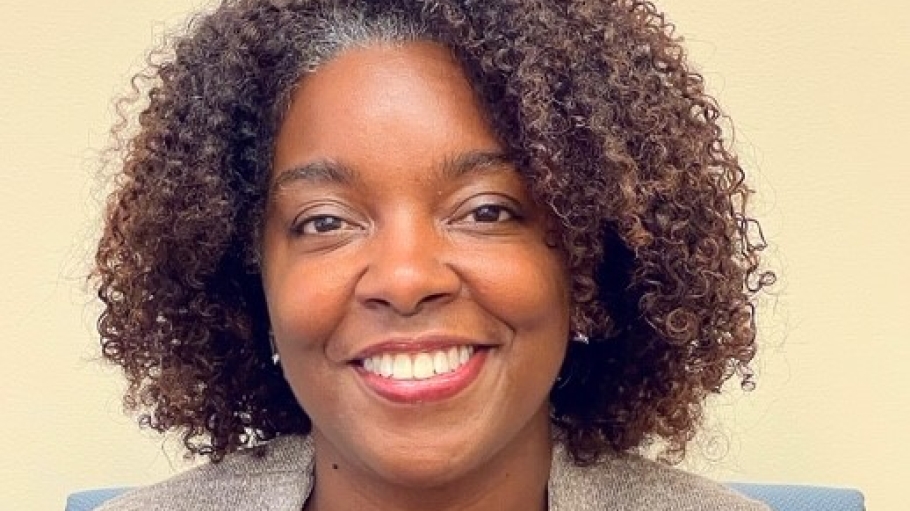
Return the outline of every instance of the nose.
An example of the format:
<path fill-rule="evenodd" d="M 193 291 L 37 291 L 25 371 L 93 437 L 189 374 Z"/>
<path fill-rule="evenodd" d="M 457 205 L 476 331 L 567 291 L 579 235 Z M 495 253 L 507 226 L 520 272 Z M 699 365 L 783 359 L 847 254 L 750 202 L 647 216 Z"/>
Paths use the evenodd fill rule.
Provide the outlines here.
<path fill-rule="evenodd" d="M 413 316 L 426 307 L 446 303 L 457 295 L 461 287 L 461 278 L 448 261 L 452 248 L 449 241 L 430 221 L 416 221 L 412 218 L 407 218 L 395 225 L 380 229 L 371 240 L 366 270 L 362 273 L 355 290 L 357 300 L 368 308 L 388 310 L 403 316 Z"/>

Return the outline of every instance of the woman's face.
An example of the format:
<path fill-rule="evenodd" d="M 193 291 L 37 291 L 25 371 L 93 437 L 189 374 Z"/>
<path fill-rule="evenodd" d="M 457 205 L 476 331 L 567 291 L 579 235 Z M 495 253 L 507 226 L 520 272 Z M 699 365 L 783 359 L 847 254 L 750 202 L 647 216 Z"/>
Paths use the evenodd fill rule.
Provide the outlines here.
<path fill-rule="evenodd" d="M 409 484 L 438 484 L 471 473 L 529 441 L 548 441 L 547 396 L 563 359 L 568 335 L 568 285 L 560 254 L 545 242 L 546 213 L 533 200 L 478 107 L 466 78 L 446 50 L 428 42 L 350 50 L 305 78 L 296 90 L 276 140 L 263 249 L 264 283 L 273 330 L 286 380 L 312 420 L 318 455 L 365 474 Z"/>

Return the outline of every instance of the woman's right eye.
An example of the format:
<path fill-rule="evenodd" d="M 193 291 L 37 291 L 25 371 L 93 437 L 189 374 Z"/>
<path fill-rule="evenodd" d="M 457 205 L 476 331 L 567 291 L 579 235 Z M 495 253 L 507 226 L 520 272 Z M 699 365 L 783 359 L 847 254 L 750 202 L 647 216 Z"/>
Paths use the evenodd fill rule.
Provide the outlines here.
<path fill-rule="evenodd" d="M 320 235 L 342 230 L 352 230 L 357 227 L 340 217 L 332 215 L 315 215 L 302 219 L 294 224 L 293 231 L 299 235 Z"/>

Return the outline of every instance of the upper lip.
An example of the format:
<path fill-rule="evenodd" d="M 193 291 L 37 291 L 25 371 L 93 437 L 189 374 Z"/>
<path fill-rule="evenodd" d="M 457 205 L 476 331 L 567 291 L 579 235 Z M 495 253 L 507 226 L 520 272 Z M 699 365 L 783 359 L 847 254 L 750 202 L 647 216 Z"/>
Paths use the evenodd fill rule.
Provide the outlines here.
<path fill-rule="evenodd" d="M 445 349 L 458 346 L 471 346 L 478 347 L 491 346 L 490 342 L 483 342 L 472 338 L 454 335 L 441 335 L 433 334 L 431 335 L 390 337 L 371 344 L 359 351 L 352 357 L 352 361 L 360 361 L 384 353 L 418 353 Z"/>

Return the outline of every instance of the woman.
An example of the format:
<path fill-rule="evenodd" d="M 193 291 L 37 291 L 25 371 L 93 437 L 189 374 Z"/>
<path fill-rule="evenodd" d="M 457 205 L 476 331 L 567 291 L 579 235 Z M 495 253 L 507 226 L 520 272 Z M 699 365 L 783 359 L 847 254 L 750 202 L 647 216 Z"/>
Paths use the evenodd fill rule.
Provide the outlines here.
<path fill-rule="evenodd" d="M 760 245 L 750 240 L 743 172 L 722 142 L 718 110 L 652 4 L 635 1 L 500 1 L 241 0 L 224 2 L 173 44 L 174 56 L 152 66 L 149 102 L 129 140 L 97 255 L 99 295 L 106 306 L 99 323 L 105 357 L 123 367 L 129 383 L 126 405 L 142 412 L 141 423 L 158 431 L 179 431 L 190 453 L 209 456 L 214 463 L 123 497 L 104 509 L 551 509 L 762 509 L 720 486 L 635 456 L 635 450 L 661 441 L 666 461 L 680 460 L 702 414 L 703 399 L 736 373 L 749 386 L 748 364 L 755 351 L 752 299 L 771 277 L 757 270 Z"/>

